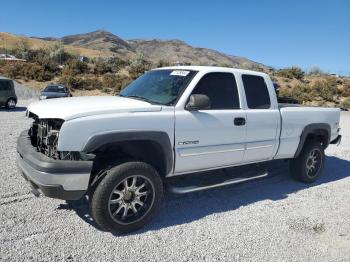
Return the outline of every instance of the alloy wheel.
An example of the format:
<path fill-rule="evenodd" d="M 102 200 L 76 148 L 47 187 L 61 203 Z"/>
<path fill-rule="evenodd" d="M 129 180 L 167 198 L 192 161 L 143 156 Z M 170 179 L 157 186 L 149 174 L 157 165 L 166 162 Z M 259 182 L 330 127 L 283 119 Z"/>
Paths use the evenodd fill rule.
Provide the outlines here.
<path fill-rule="evenodd" d="M 110 195 L 108 205 L 109 211 L 113 220 L 120 224 L 128 224 L 136 222 L 143 218 L 149 211 L 153 204 L 155 195 L 154 191 L 154 187 L 152 183 L 149 179 L 144 176 L 140 175 L 136 175 L 134 176 L 130 176 L 121 181 L 113 190 Z"/>
<path fill-rule="evenodd" d="M 306 172 L 309 177 L 313 177 L 316 176 L 321 167 L 322 163 L 322 154 L 320 150 L 318 149 L 313 149 L 309 154 L 306 160 Z"/>

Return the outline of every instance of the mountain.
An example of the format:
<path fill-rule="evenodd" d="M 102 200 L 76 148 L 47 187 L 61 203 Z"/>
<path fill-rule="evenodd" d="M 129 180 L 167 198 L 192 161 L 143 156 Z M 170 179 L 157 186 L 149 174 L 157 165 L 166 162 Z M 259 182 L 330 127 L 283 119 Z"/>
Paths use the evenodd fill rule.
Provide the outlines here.
<path fill-rule="evenodd" d="M 268 69 L 268 67 L 262 64 L 255 62 L 243 57 L 231 56 L 211 49 L 194 47 L 180 40 L 169 40 L 167 41 L 154 39 L 154 40 L 139 40 L 129 40 L 128 42 L 133 49 L 140 53 L 143 53 L 146 57 L 152 61 L 157 61 L 161 59 L 173 63 L 178 61 L 182 63 L 190 63 L 194 65 L 219 65 L 232 67 L 251 68 L 249 69 L 260 67 L 258 68 Z"/>
<path fill-rule="evenodd" d="M 243 57 L 228 55 L 218 51 L 206 48 L 194 47 L 180 40 L 161 40 L 157 39 L 147 40 L 141 39 L 125 40 L 105 30 L 98 30 L 92 32 L 65 36 L 61 38 L 47 37 L 32 37 L 43 42 L 61 41 L 65 46 L 70 47 L 81 48 L 84 50 L 91 50 L 99 53 L 99 56 L 109 56 L 113 55 L 125 59 L 136 57 L 138 53 L 142 53 L 145 58 L 156 64 L 161 60 L 170 64 L 181 63 L 189 63 L 193 65 L 216 65 L 240 68 L 269 70 L 270 67 Z"/>
<path fill-rule="evenodd" d="M 149 40 L 138 39 L 130 40 L 125 40 L 107 31 L 100 30 L 88 33 L 65 36 L 59 39 L 61 41 L 66 45 L 72 45 L 96 50 L 109 51 L 122 56 L 132 56 L 138 53 L 142 53 L 146 59 L 156 63 L 160 60 L 168 62 L 172 64 L 177 62 L 184 63 L 190 63 L 193 65 L 220 65 L 232 67 L 247 68 L 252 69 L 261 68 L 266 70 L 270 68 L 265 65 L 258 63 L 243 57 L 227 55 L 212 49 L 194 47 L 180 40 L 161 40 L 157 39 Z"/>
<path fill-rule="evenodd" d="M 121 49 L 130 50 L 131 48 L 129 44 L 125 41 L 119 37 L 109 32 L 101 30 L 96 31 L 84 34 L 80 34 L 65 36 L 60 39 L 64 43 L 62 44 L 80 46 L 92 49 L 102 50 L 115 52 Z"/>

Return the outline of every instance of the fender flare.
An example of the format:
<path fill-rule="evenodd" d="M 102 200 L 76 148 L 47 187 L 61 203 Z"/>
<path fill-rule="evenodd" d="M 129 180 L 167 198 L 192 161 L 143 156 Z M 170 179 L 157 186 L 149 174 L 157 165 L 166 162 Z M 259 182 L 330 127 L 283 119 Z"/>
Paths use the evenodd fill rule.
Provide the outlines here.
<path fill-rule="evenodd" d="M 315 134 L 318 135 L 318 134 L 322 135 L 326 132 L 327 135 L 326 140 L 325 148 L 329 145 L 331 136 L 331 128 L 329 124 L 323 123 L 314 123 L 305 126 L 301 134 L 299 144 L 298 146 L 294 158 L 298 157 L 301 152 L 302 149 L 306 140 L 307 136 L 311 134 Z"/>
<path fill-rule="evenodd" d="M 168 135 L 166 132 L 156 131 L 129 131 L 127 132 L 118 132 L 99 134 L 89 138 L 85 146 L 82 151 L 85 152 L 92 152 L 105 145 L 112 143 L 120 142 L 125 141 L 150 141 L 154 142 L 158 144 L 162 150 L 165 157 L 166 165 L 166 169 L 167 173 L 170 173 L 173 167 L 174 160 L 173 155 L 173 151 L 171 143 Z"/>

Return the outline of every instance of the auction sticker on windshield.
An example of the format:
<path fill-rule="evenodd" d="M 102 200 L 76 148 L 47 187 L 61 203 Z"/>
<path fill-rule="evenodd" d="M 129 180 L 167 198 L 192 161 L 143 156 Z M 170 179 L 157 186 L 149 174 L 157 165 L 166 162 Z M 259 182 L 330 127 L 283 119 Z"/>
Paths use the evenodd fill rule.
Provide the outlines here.
<path fill-rule="evenodd" d="M 186 76 L 191 72 L 189 71 L 179 70 L 175 70 L 171 72 L 170 75 L 179 76 Z"/>

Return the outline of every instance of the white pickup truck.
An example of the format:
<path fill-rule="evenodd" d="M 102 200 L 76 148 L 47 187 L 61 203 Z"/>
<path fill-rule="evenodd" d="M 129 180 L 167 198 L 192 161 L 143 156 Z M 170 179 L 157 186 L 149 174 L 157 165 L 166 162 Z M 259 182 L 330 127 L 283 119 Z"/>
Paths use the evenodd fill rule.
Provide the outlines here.
<path fill-rule="evenodd" d="M 290 163 L 290 173 L 298 180 L 308 183 L 315 181 L 320 175 L 325 161 L 324 149 L 331 143 L 340 143 L 339 126 L 340 110 L 333 108 L 305 107 L 294 105 L 279 105 L 272 82 L 268 75 L 263 73 L 229 68 L 187 66 L 161 68 L 149 71 L 133 82 L 118 95 L 113 97 L 77 97 L 35 102 L 28 107 L 27 116 L 34 119 L 32 127 L 20 135 L 17 146 L 19 166 L 24 177 L 30 184 L 36 196 L 41 193 L 49 197 L 70 200 L 79 199 L 85 196 L 89 198 L 92 216 L 101 229 L 122 233 L 138 229 L 150 221 L 161 202 L 164 186 L 173 192 L 184 193 L 241 182 L 265 176 L 269 173 L 255 168 L 257 163 L 278 159 L 287 159 Z M 207 183 L 208 174 L 197 183 L 192 179 L 187 185 L 182 178 L 176 181 L 177 177 L 198 177 L 201 172 L 216 169 L 223 169 L 234 166 L 249 167 L 232 174 L 230 178 L 222 178 L 215 172 Z"/>

